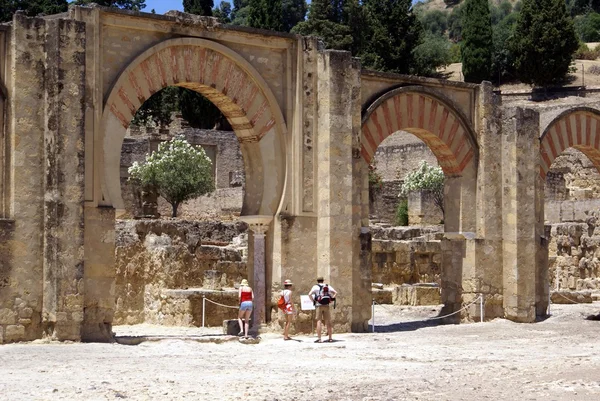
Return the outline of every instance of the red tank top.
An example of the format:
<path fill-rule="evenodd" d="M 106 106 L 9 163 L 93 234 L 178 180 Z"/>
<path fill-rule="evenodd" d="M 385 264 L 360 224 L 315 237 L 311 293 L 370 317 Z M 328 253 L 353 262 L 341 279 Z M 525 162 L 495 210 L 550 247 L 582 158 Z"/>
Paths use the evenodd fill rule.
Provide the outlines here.
<path fill-rule="evenodd" d="M 241 292 L 240 303 L 247 301 L 252 301 L 252 292 L 250 291 L 243 291 Z"/>

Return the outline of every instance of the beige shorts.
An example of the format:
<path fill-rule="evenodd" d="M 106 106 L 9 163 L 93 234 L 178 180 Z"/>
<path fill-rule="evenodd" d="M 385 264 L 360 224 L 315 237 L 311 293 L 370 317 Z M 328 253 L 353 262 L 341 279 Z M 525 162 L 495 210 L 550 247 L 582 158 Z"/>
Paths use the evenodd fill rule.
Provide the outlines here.
<path fill-rule="evenodd" d="M 315 318 L 317 321 L 322 320 L 326 323 L 330 323 L 330 310 L 329 305 L 322 305 L 316 307 L 316 316 Z"/>

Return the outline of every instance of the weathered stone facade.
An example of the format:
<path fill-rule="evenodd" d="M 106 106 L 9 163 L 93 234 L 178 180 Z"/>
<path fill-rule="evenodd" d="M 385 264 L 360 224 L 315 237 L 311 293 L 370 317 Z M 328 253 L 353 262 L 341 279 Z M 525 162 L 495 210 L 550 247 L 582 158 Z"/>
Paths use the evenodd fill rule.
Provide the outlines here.
<path fill-rule="evenodd" d="M 245 239 L 247 227 L 246 223 L 196 222 L 173 220 L 118 220 L 116 228 L 116 269 L 115 292 L 116 302 L 114 324 L 132 324 L 147 323 L 173 325 L 200 325 L 202 318 L 202 295 L 208 295 L 211 300 L 229 305 L 237 306 L 237 291 L 221 291 L 228 288 L 232 290 L 243 278 L 247 278 L 246 250 L 247 244 Z M 205 317 L 207 325 L 221 325 L 223 320 L 236 317 L 237 310 L 217 308 L 211 303 Z"/>
<path fill-rule="evenodd" d="M 347 52 L 324 50 L 315 38 L 220 25 L 216 20 L 174 12 L 164 16 L 73 5 L 67 14 L 45 18 L 27 18 L 19 14 L 0 30 L 7 117 L 2 127 L 3 142 L 2 187 L 3 212 L 0 283 L 0 338 L 5 342 L 47 337 L 65 340 L 110 341 L 116 301 L 115 216 L 124 210 L 120 173 L 122 144 L 134 113 L 154 93 L 172 84 L 195 90 L 217 105 L 231 125 L 241 146 L 246 180 L 240 219 L 249 223 L 247 271 L 257 297 L 254 317 L 255 331 L 271 318 L 267 308 L 285 278 L 301 283 L 295 290 L 306 294 L 315 276 L 323 275 L 341 294 L 333 319 L 336 331 L 366 331 L 371 308 L 372 242 L 369 220 L 368 166 L 381 142 L 396 131 L 408 131 L 428 145 L 446 174 L 444 236 L 440 241 L 440 283 L 445 312 L 456 312 L 483 293 L 486 318 L 503 317 L 527 323 L 546 313 L 548 298 L 548 238 L 544 231 L 543 182 L 554 159 L 570 146 L 582 151 L 597 168 L 600 164 L 599 105 L 590 100 L 585 107 L 528 104 L 503 106 L 488 82 L 478 85 L 367 71 Z M 479 319 L 479 308 L 472 305 L 454 319 Z"/>

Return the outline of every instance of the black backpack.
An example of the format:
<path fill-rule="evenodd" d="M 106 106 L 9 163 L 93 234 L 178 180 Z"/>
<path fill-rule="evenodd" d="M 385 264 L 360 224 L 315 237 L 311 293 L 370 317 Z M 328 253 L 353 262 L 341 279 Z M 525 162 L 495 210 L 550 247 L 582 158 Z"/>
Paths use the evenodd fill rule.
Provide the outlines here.
<path fill-rule="evenodd" d="M 325 285 L 319 285 L 320 290 L 315 299 L 318 304 L 322 305 L 329 305 L 332 299 L 329 290 L 328 284 L 323 284 Z"/>

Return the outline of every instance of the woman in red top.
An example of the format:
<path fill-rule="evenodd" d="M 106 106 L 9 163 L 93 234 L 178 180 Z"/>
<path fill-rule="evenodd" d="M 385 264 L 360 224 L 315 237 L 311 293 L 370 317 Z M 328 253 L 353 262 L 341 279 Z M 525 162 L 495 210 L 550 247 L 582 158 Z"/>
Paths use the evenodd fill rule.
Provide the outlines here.
<path fill-rule="evenodd" d="M 249 287 L 247 279 L 242 279 L 239 289 L 239 297 L 240 305 L 238 319 L 239 323 L 240 331 L 237 335 L 246 337 L 248 336 L 249 322 L 250 317 L 253 307 L 253 292 L 251 287 Z"/>

